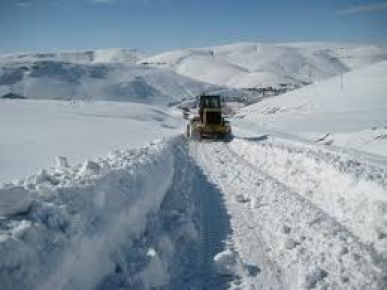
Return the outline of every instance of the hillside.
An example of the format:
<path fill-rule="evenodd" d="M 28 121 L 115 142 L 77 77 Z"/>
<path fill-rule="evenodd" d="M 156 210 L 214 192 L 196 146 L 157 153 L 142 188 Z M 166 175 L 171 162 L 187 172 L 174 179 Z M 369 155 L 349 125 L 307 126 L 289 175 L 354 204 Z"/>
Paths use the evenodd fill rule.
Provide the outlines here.
<path fill-rule="evenodd" d="M 23 97 L 33 99 L 64 100 L 89 100 L 126 101 L 149 104 L 171 105 L 194 99 L 198 95 L 205 92 L 220 92 L 226 97 L 240 99 L 247 95 L 254 95 L 256 94 L 236 89 L 232 89 L 195 80 L 172 71 L 168 71 L 153 67 L 136 64 L 141 57 L 141 53 L 132 49 L 100 49 L 96 50 L 42 53 L 26 53 L 0 54 L 0 98 L 10 93 Z"/>
<path fill-rule="evenodd" d="M 237 44 L 209 50 L 195 49 L 166 53 L 157 63 L 124 61 L 121 54 L 103 54 L 98 61 L 83 56 L 38 55 L 3 59 L 0 68 L 0 283 L 2 290 L 29 289 L 87 290 L 160 289 L 284 289 L 315 290 L 338 289 L 384 289 L 387 281 L 387 148 L 387 63 L 381 50 L 366 47 L 316 43 L 294 43 L 274 45 Z M 224 142 L 190 140 L 184 136 L 186 123 L 180 110 L 171 104 L 192 102 L 192 98 L 201 92 L 214 90 L 243 99 L 247 93 L 266 95 L 260 102 L 243 108 L 241 104 L 232 104 L 241 111 L 230 118 L 233 138 Z M 303 86 L 299 89 L 277 96 L 266 94 L 269 85 L 279 86 L 277 93 Z M 225 83 L 242 87 L 249 86 L 249 91 L 225 87 Z"/>
<path fill-rule="evenodd" d="M 163 107 L 146 104 L 138 104 L 131 102 L 91 102 L 77 101 L 73 102 L 44 100 L 0 100 L 0 119 L 1 127 L 0 150 L 0 182 L 6 182 L 53 164 L 56 156 L 67 156 L 70 162 L 80 162 L 86 159 L 104 155 L 111 151 L 143 146 L 154 139 L 164 136 L 179 134 L 182 130 L 180 116 Z"/>
<path fill-rule="evenodd" d="M 111 49 L 80 50 L 49 52 L 27 52 L 5 53 L 0 54 L 0 63 L 7 64 L 21 62 L 52 61 L 56 61 L 80 63 L 120 63 L 134 64 L 145 55 L 141 52 L 135 49 L 113 48 Z"/>
<path fill-rule="evenodd" d="M 243 88 L 266 87 L 276 87 L 287 86 L 292 88 L 330 77 L 380 60 L 387 59 L 387 51 L 383 46 L 330 43 L 299 43 L 279 44 L 257 43 L 238 43 L 229 45 L 202 48 L 186 49 L 166 52 L 141 60 L 141 63 L 169 68 L 188 77 L 215 84 Z"/>
<path fill-rule="evenodd" d="M 71 100 L 75 99 L 88 100 L 129 101 L 135 102 L 158 104 L 170 104 L 194 97 L 207 90 L 219 89 L 219 87 L 190 79 L 174 72 L 166 71 L 155 68 L 132 65 L 108 63 L 104 64 L 86 64 L 55 61 L 38 61 L 30 63 L 19 63 L 0 67 L 0 96 L 12 92 L 32 99 Z"/>
<path fill-rule="evenodd" d="M 281 45 L 288 47 L 292 47 L 314 51 L 323 51 L 327 52 L 338 59 L 346 66 L 350 69 L 353 70 L 360 68 L 366 65 L 378 62 L 386 59 L 387 53 L 387 45 L 383 44 L 379 45 L 369 44 L 347 43 L 323 42 L 295 42 L 291 43 L 285 43 Z"/>
<path fill-rule="evenodd" d="M 223 95 L 238 100 L 253 102 L 264 96 L 283 93 L 319 80 L 331 77 L 387 58 L 387 52 L 384 46 L 331 43 L 290 43 L 282 44 L 239 43 L 228 45 L 205 48 L 197 48 L 169 51 L 146 58 L 141 52 L 131 49 L 105 49 L 40 53 L 36 52 L 14 53 L 4 53 L 0 55 L 0 97 L 12 93 L 23 97 L 35 99 L 131 101 L 135 102 L 168 105 L 191 99 L 204 92 L 213 91 L 221 91 Z"/>
<path fill-rule="evenodd" d="M 365 151 L 386 155 L 387 141 L 387 61 L 383 61 L 354 71 L 332 78 L 274 98 L 268 98 L 259 103 L 246 107 L 242 114 L 246 114 L 245 121 L 249 120 L 269 128 L 306 137 L 319 142 L 355 148 Z"/>

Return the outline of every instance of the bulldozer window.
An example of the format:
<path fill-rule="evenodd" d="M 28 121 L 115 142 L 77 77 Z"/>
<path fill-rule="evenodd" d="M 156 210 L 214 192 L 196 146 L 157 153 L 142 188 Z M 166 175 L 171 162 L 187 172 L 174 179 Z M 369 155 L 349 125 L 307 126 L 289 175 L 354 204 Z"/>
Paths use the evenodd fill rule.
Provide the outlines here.
<path fill-rule="evenodd" d="M 220 108 L 220 100 L 217 98 L 213 98 L 212 101 L 212 107 L 215 108 Z"/>
<path fill-rule="evenodd" d="M 220 102 L 220 98 L 216 97 L 202 97 L 200 101 L 200 107 L 203 108 L 220 108 L 221 106 Z"/>

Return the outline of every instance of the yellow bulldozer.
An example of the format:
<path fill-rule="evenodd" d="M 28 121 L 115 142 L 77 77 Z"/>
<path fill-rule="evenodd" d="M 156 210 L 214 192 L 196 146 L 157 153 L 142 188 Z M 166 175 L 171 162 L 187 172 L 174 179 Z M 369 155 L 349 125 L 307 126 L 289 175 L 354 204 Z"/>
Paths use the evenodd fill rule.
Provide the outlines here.
<path fill-rule="evenodd" d="M 199 116 L 195 116 L 192 118 L 187 126 L 187 135 L 190 139 L 200 141 L 204 138 L 209 139 L 229 140 L 232 136 L 230 122 L 225 120 L 223 113 L 223 106 L 224 102 L 219 95 L 202 95 L 198 98 L 197 103 L 199 110 Z"/>

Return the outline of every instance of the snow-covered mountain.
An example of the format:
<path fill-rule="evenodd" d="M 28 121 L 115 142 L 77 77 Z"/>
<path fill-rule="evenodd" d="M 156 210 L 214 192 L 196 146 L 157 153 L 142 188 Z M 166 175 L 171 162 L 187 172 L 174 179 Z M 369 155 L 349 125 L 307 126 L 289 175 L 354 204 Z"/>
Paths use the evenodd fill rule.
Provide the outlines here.
<path fill-rule="evenodd" d="M 246 115 L 245 119 L 257 123 L 264 124 L 266 127 L 284 132 L 296 134 L 321 142 L 359 149 L 387 156 L 387 99 L 386 95 L 387 89 L 387 61 L 383 61 L 344 74 L 279 96 L 265 99 L 258 103 L 247 107 L 243 110 Z"/>
<path fill-rule="evenodd" d="M 387 45 L 385 44 L 378 45 L 368 44 L 345 43 L 325 42 L 293 42 L 295 43 L 290 43 L 278 44 L 287 47 L 293 47 L 313 51 L 324 51 L 330 54 L 334 57 L 338 59 L 347 67 L 352 70 L 363 67 L 363 66 L 381 61 L 386 60 L 387 56 Z"/>
<path fill-rule="evenodd" d="M 386 284 L 387 250 L 387 96 L 387 61 L 382 47 L 316 43 L 294 43 L 257 46 L 262 57 L 248 44 L 166 53 L 158 60 L 127 60 L 104 53 L 99 62 L 81 55 L 65 59 L 58 56 L 5 57 L 0 65 L 0 99 L 0 124 L 0 284 L 2 290 L 27 289 L 90 290 L 113 289 L 351 289 L 384 289 Z M 185 125 L 179 109 L 164 105 L 193 97 L 203 90 L 222 89 L 229 93 L 244 94 L 243 90 L 225 88 L 218 85 L 247 86 L 257 93 L 262 86 L 278 85 L 285 90 L 293 80 L 295 85 L 313 84 L 280 96 L 268 97 L 258 103 L 242 109 L 239 115 L 230 118 L 234 137 L 230 142 L 192 142 L 183 137 Z M 115 101 L 84 102 L 76 99 Z M 217 85 L 200 82 L 200 77 Z M 178 73 L 184 68 L 190 77 Z M 171 63 L 162 61 L 168 55 Z M 9 99 L 24 96 L 31 99 Z M 46 99 L 72 99 L 64 101 Z"/>
<path fill-rule="evenodd" d="M 29 52 L 7 53 L 0 54 L 0 63 L 5 64 L 9 63 L 22 62 L 51 61 L 58 61 L 78 63 L 121 63 L 134 64 L 145 56 L 142 52 L 135 49 L 114 48 L 110 49 L 80 50 L 52 52 Z"/>
<path fill-rule="evenodd" d="M 141 63 L 170 68 L 179 73 L 192 78 L 211 83 L 241 88 L 268 87 L 278 87 L 282 85 L 295 86 L 301 86 L 314 81 L 330 77 L 364 65 L 379 61 L 387 58 L 387 50 L 384 46 L 330 43 L 299 43 L 279 44 L 257 43 L 238 43 L 229 45 L 202 48 L 186 49 L 166 52 L 141 60 Z"/>
<path fill-rule="evenodd" d="M 72 99 L 95 100 L 127 101 L 156 104 L 169 104 L 192 98 L 205 91 L 219 88 L 219 87 L 194 80 L 180 75 L 174 72 L 161 70 L 157 68 L 122 64 L 85 64 L 56 61 L 37 61 L 32 63 L 14 64 L 0 67 L 0 96 L 12 92 L 25 97 L 35 99 L 56 99 L 65 100 Z"/>
<path fill-rule="evenodd" d="M 213 91 L 222 92 L 225 97 L 240 98 L 249 93 L 239 90 L 195 80 L 172 71 L 168 71 L 153 67 L 136 64 L 142 54 L 135 50 L 125 49 L 102 49 L 98 50 L 47 53 L 21 53 L 0 55 L 0 98 L 10 93 L 27 98 L 38 99 L 65 100 L 92 100 L 125 101 L 167 105 L 179 103 L 188 99 L 192 99 L 204 92 Z"/>
<path fill-rule="evenodd" d="M 248 96 L 250 102 L 257 99 L 265 93 L 256 89 L 270 89 L 270 94 L 278 94 L 319 80 L 337 75 L 387 58 L 387 52 L 384 46 L 328 43 L 300 43 L 278 44 L 237 43 L 228 45 L 204 48 L 170 51 L 146 58 L 141 52 L 131 49 L 108 49 L 38 53 L 33 52 L 0 54 L 0 97 L 10 92 L 24 97 L 36 99 L 76 99 L 130 101 L 157 104 L 174 104 L 194 97 L 206 91 L 222 91 L 224 95 L 239 98 Z M 250 92 L 239 90 L 246 87 Z"/>

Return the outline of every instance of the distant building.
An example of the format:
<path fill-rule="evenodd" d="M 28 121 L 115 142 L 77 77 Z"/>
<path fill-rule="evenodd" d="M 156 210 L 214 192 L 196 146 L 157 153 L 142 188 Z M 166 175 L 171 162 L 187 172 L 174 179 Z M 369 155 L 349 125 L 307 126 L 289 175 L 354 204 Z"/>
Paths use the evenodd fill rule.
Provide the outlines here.
<path fill-rule="evenodd" d="M 5 93 L 2 97 L 1 95 L 1 99 L 26 99 L 26 97 L 21 95 L 19 95 L 11 92 L 6 94 Z"/>

